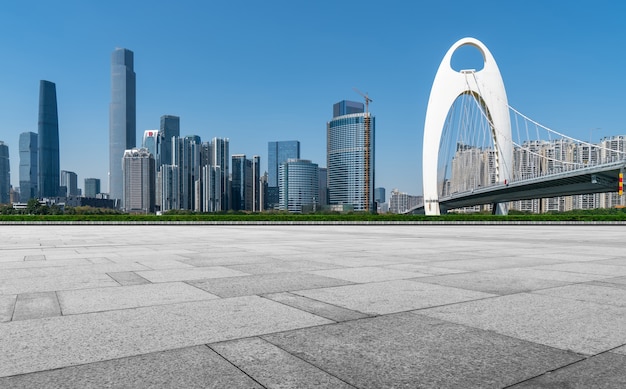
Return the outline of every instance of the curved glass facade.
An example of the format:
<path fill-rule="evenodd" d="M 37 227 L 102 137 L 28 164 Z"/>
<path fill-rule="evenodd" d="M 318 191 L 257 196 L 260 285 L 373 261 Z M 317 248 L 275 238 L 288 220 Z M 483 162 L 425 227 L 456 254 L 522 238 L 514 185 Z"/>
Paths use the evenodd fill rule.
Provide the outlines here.
<path fill-rule="evenodd" d="M 355 211 L 369 211 L 373 208 L 374 200 L 374 149 L 375 117 L 370 115 L 370 148 L 366 151 L 366 136 L 365 129 L 366 113 L 354 113 L 333 118 L 327 125 L 327 159 L 328 191 L 330 204 L 352 205 Z M 369 151 L 369 158 L 365 157 Z M 369 170 L 367 175 L 365 170 Z"/>
<path fill-rule="evenodd" d="M 279 191 L 279 209 L 291 212 L 298 213 L 315 211 L 319 205 L 319 194 L 318 165 L 308 160 L 294 159 L 289 159 L 285 162 L 279 165 L 279 170 L 278 185 Z"/>

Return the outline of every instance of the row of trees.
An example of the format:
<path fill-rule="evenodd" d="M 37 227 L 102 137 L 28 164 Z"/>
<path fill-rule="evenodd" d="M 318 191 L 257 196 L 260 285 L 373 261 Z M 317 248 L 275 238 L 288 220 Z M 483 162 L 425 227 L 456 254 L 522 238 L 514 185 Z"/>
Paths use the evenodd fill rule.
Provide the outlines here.
<path fill-rule="evenodd" d="M 87 206 L 71 207 L 62 207 L 56 204 L 48 205 L 42 204 L 35 198 L 28 200 L 26 208 L 20 209 L 16 209 L 11 205 L 4 205 L 0 206 L 0 215 L 108 215 L 121 214 L 121 212 L 117 210 L 104 208 L 96 208 Z"/>

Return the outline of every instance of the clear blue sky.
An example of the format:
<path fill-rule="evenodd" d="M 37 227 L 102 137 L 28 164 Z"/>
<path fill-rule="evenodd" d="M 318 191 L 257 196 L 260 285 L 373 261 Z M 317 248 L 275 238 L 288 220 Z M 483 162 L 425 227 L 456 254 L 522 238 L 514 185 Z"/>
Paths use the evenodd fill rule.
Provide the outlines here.
<path fill-rule="evenodd" d="M 144 130 L 158 128 L 160 115 L 169 114 L 181 116 L 181 135 L 198 134 L 205 140 L 215 137 L 230 137 L 230 153 L 259 154 L 266 167 L 268 140 L 300 140 L 302 157 L 326 166 L 326 123 L 332 117 L 332 104 L 344 99 L 361 101 L 353 86 L 369 94 L 374 101 L 369 108 L 376 117 L 376 186 L 421 195 L 421 144 L 427 101 L 434 76 L 444 54 L 456 40 L 470 35 L 482 41 L 494 56 L 502 73 L 510 104 L 536 121 L 573 136 L 588 139 L 591 132 L 595 141 L 604 136 L 626 134 L 626 74 L 626 1 L 370 1 L 366 0 L 266 1 L 126 1 L 10 1 L 2 5 L 0 80 L 0 139 L 10 146 L 12 185 L 19 186 L 18 136 L 23 131 L 37 132 L 39 79 L 56 82 L 59 113 L 61 169 L 77 172 L 81 188 L 85 177 L 101 178 L 106 191 L 110 89 L 110 55 L 116 46 L 134 50 L 137 79 L 137 145 Z M 474 68 L 470 54 L 459 67 Z"/>

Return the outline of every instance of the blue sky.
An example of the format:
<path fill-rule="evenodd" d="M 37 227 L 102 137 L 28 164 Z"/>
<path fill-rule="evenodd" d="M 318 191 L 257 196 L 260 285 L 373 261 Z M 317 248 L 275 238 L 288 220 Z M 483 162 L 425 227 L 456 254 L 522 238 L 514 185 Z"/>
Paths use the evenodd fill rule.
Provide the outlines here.
<path fill-rule="evenodd" d="M 332 118 L 332 104 L 344 99 L 362 101 L 353 88 L 368 92 L 373 101 L 369 108 L 376 117 L 376 186 L 421 195 L 421 147 L 425 113 L 431 85 L 442 57 L 454 42 L 469 35 L 482 41 L 493 54 L 502 74 L 510 105 L 542 124 L 583 139 L 626 134 L 625 107 L 626 3 L 619 1 L 371 1 L 365 0 L 319 1 L 186 1 L 11 1 L 2 6 L 0 80 L 0 139 L 10 146 L 12 184 L 18 186 L 18 133 L 37 130 L 39 79 L 56 82 L 59 111 L 61 169 L 78 172 L 80 188 L 87 177 L 101 178 L 106 191 L 110 89 L 110 54 L 117 46 L 134 50 L 137 79 L 137 143 L 144 130 L 158 128 L 160 115 L 168 114 L 181 116 L 181 135 L 198 134 L 206 141 L 214 137 L 229 137 L 231 153 L 259 154 L 266 167 L 268 141 L 300 140 L 302 157 L 326 166 L 326 122 Z M 458 56 L 460 68 L 477 67 L 472 51 Z"/>

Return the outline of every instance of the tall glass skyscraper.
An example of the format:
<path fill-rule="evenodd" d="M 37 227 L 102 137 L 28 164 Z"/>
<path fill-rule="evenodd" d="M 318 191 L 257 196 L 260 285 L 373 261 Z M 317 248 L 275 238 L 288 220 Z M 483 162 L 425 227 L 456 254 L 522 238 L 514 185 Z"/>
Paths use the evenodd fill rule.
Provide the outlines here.
<path fill-rule="evenodd" d="M 125 150 L 134 148 L 136 144 L 136 76 L 134 70 L 134 59 L 132 51 L 122 48 L 116 48 L 112 54 L 111 65 L 111 93 L 110 115 L 109 176 L 109 193 L 111 199 L 123 199 L 123 179 L 122 160 Z"/>
<path fill-rule="evenodd" d="M 159 156 L 154 155 L 157 160 L 157 170 L 159 166 L 165 164 L 172 165 L 172 137 L 180 137 L 180 119 L 178 116 L 168 115 L 163 115 L 160 119 L 160 127 L 159 134 L 161 137 L 161 148 Z"/>
<path fill-rule="evenodd" d="M 221 194 L 221 203 L 222 211 L 229 210 L 231 206 L 230 195 L 230 185 L 229 178 L 230 174 L 229 149 L 229 138 L 213 138 L 210 144 L 209 151 L 209 157 L 210 165 L 216 167 L 220 166 L 221 184 L 220 182 Z"/>
<path fill-rule="evenodd" d="M 253 184 L 252 161 L 246 158 L 246 155 L 242 154 L 234 154 L 232 158 L 232 210 L 239 211 L 252 211 L 253 207 Z"/>
<path fill-rule="evenodd" d="M 19 171 L 20 193 L 20 202 L 27 202 L 29 199 L 38 197 L 38 134 L 33 132 L 25 132 L 20 134 L 19 141 L 19 154 L 20 160 Z"/>
<path fill-rule="evenodd" d="M 277 206 L 279 201 L 278 178 L 279 168 L 280 164 L 290 159 L 300 159 L 300 141 L 276 141 L 274 142 L 268 142 L 268 183 L 266 203 L 267 209 L 272 209 Z"/>
<path fill-rule="evenodd" d="M 355 211 L 374 211 L 374 160 L 375 118 L 368 113 L 363 112 L 363 104 L 354 102 L 343 101 L 334 105 L 333 114 L 340 114 L 327 123 L 327 165 L 329 200 L 330 204 L 352 205 Z M 353 112 L 360 105 L 360 112 Z M 369 134 L 366 132 L 369 124 Z"/>
<path fill-rule="evenodd" d="M 260 156 L 254 155 L 252 159 L 252 191 L 253 195 L 252 210 L 254 212 L 258 212 L 262 211 L 262 197 L 260 167 Z"/>
<path fill-rule="evenodd" d="M 60 172 L 59 141 L 58 115 L 57 110 L 56 85 L 53 82 L 42 80 L 40 82 L 39 107 L 38 132 L 38 183 L 39 197 L 54 197 L 59 194 Z"/>
<path fill-rule="evenodd" d="M 10 204 L 10 168 L 9 149 L 7 145 L 5 145 L 3 141 L 0 141 L 0 204 Z"/>

